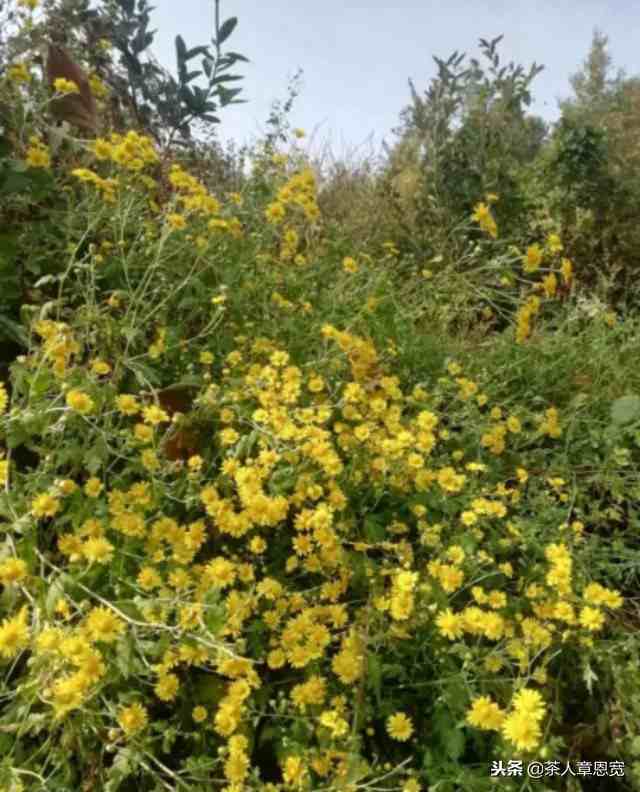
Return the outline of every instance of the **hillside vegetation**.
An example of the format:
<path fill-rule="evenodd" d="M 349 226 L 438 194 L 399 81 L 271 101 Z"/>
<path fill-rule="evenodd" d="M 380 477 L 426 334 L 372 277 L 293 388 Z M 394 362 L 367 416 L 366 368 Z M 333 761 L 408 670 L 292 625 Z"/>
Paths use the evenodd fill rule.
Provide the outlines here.
<path fill-rule="evenodd" d="M 240 101 L 243 56 L 231 49 L 236 19 L 223 19 L 217 1 L 212 43 L 190 47 L 177 35 L 175 76 L 154 61 L 146 0 L 3 0 L 0 14 L 0 790 L 139 792 L 335 791 L 640 790 L 639 585 L 640 541 L 640 316 L 638 211 L 640 207 L 640 81 L 612 70 L 605 36 L 599 32 L 553 127 L 529 112 L 538 67 L 501 63 L 500 40 L 480 40 L 479 57 L 436 58 L 437 74 L 424 91 L 413 84 L 393 142 L 381 157 L 342 161 L 308 153 L 304 131 L 290 126 L 299 84 L 274 106 L 263 137 L 250 147 L 221 146 L 215 133 L 228 104 Z M 492 762 L 523 761 L 524 774 L 492 778 Z M 544 779 L 526 777 L 531 761 L 548 762 Z"/>

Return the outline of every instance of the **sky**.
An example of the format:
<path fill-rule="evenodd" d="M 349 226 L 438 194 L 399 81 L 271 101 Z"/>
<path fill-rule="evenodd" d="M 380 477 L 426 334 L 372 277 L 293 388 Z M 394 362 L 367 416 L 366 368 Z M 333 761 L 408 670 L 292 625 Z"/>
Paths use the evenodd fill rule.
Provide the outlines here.
<path fill-rule="evenodd" d="M 308 149 L 318 151 L 327 145 L 337 158 L 379 149 L 382 140 L 393 142 L 392 129 L 398 125 L 399 113 L 409 102 L 408 77 L 421 92 L 437 71 L 432 55 L 446 59 L 455 50 L 480 58 L 478 38 L 492 39 L 504 33 L 498 51 L 504 64 L 512 60 L 527 70 L 533 61 L 546 66 L 531 85 L 534 101 L 530 110 L 550 121 L 558 118 L 558 100 L 571 94 L 569 79 L 586 58 L 596 26 L 608 36 L 614 71 L 622 67 L 628 75 L 640 74 L 640 48 L 638 44 L 639 7 L 627 0 L 474 0 L 449 0 L 442 2 L 411 0 L 346 2 L 342 0 L 313 0 L 254 2 L 250 0 L 221 0 L 221 19 L 236 15 L 240 22 L 225 46 L 248 57 L 251 63 L 239 63 L 236 71 L 245 75 L 243 96 L 249 102 L 225 108 L 221 114 L 220 138 L 242 144 L 262 135 L 273 101 L 287 99 L 287 85 L 299 67 L 303 70 L 301 90 L 290 115 L 292 126 L 306 129 Z M 175 73 L 175 35 L 180 33 L 189 47 L 210 43 L 213 27 L 213 0 L 152 0 L 151 29 L 157 30 L 152 48 L 159 61 Z"/>

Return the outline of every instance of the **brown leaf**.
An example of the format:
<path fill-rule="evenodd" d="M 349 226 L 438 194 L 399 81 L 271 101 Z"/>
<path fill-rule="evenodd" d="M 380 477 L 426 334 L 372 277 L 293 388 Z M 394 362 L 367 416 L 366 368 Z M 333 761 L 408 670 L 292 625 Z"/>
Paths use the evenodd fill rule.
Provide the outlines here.
<path fill-rule="evenodd" d="M 174 430 L 164 443 L 162 449 L 165 456 L 172 461 L 181 460 L 186 461 L 192 456 L 198 454 L 202 440 L 202 436 L 199 430 L 193 427 L 186 427 Z"/>
<path fill-rule="evenodd" d="M 198 387 L 185 385 L 183 386 L 170 386 L 158 392 L 157 396 L 161 406 L 165 410 L 170 413 L 178 412 L 185 413 L 189 412 L 193 404 L 194 399 L 198 392 Z"/>
<path fill-rule="evenodd" d="M 97 130 L 97 117 L 95 100 L 91 92 L 89 82 L 84 72 L 72 59 L 69 54 L 63 47 L 49 43 L 48 48 L 47 74 L 50 90 L 54 90 L 54 81 L 59 78 L 64 78 L 72 81 L 79 87 L 79 93 L 70 94 L 52 101 L 51 108 L 54 115 L 91 133 L 96 134 Z"/>

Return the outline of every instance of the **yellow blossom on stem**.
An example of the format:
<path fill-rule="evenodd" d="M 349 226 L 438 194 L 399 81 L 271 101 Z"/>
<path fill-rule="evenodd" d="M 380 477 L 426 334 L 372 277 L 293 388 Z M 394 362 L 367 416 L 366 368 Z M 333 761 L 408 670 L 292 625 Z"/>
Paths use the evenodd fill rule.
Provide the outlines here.
<path fill-rule="evenodd" d="M 410 718 L 404 713 L 398 712 L 388 718 L 386 722 L 386 729 L 389 736 L 398 741 L 404 742 L 408 740 L 413 733 L 413 725 Z"/>

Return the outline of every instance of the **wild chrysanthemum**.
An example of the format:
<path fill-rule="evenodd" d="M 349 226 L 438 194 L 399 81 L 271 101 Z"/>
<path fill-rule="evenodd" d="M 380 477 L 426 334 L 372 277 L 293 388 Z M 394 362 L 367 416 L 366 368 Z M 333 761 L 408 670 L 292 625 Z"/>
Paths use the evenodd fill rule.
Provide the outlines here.
<path fill-rule="evenodd" d="M 105 607 L 94 607 L 87 617 L 86 624 L 86 630 L 93 640 L 109 643 L 115 641 L 125 631 L 125 623 L 111 610 Z"/>
<path fill-rule="evenodd" d="M 462 620 L 459 614 L 454 614 L 451 609 L 447 609 L 440 613 L 436 619 L 436 626 L 441 634 L 451 640 L 456 640 L 462 636 L 464 631 Z"/>
<path fill-rule="evenodd" d="M 88 561 L 102 563 L 107 563 L 113 558 L 114 546 L 108 540 L 103 537 L 91 537 L 83 544 L 81 549 L 84 556 Z"/>
<path fill-rule="evenodd" d="M 477 728 L 488 730 L 498 730 L 502 724 L 506 714 L 500 709 L 499 705 L 488 696 L 480 696 L 473 700 L 470 710 L 468 710 L 466 719 L 469 724 Z"/>
<path fill-rule="evenodd" d="M 597 608 L 586 606 L 580 610 L 579 621 L 582 627 L 594 632 L 601 630 L 604 625 L 605 618 L 603 612 Z"/>
<path fill-rule="evenodd" d="M 29 632 L 27 624 L 27 609 L 25 605 L 19 613 L 10 619 L 5 619 L 0 627 L 0 656 L 7 658 L 11 658 L 21 649 L 27 646 L 29 638 Z"/>
<path fill-rule="evenodd" d="M 94 402 L 88 394 L 76 389 L 70 389 L 66 396 L 66 403 L 71 409 L 82 414 L 88 414 L 94 409 Z"/>
<path fill-rule="evenodd" d="M 526 713 L 515 711 L 506 717 L 503 722 L 501 727 L 501 731 L 505 738 L 512 742 L 518 750 L 525 751 L 531 751 L 538 747 L 542 734 L 539 722 Z"/>
<path fill-rule="evenodd" d="M 27 577 L 28 569 L 27 564 L 22 559 L 16 558 L 9 558 L 0 563 L 0 583 L 7 585 L 19 582 Z"/>
<path fill-rule="evenodd" d="M 386 729 L 389 736 L 398 741 L 404 742 L 408 740 L 413 733 L 413 725 L 410 718 L 404 713 L 399 712 L 387 718 L 386 725 Z"/>
<path fill-rule="evenodd" d="M 127 707 L 122 709 L 118 716 L 118 722 L 126 735 L 130 735 L 144 728 L 148 721 L 148 716 L 147 711 L 144 706 L 137 702 Z"/>
<path fill-rule="evenodd" d="M 541 720 L 545 715 L 546 706 L 540 693 L 534 689 L 523 688 L 516 693 L 512 700 L 512 706 L 518 713 L 526 715 L 536 721 Z"/>
<path fill-rule="evenodd" d="M 58 499 L 46 493 L 44 493 L 35 497 L 32 502 L 32 513 L 36 518 L 45 517 L 52 517 L 57 513 L 60 507 L 60 503 Z"/>

